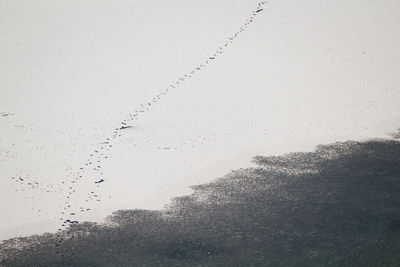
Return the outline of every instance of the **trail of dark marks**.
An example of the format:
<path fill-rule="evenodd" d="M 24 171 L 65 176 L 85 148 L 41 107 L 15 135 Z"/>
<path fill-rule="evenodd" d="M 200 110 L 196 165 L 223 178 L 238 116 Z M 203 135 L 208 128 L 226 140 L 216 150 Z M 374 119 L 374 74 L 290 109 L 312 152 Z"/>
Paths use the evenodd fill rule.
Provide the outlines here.
<path fill-rule="evenodd" d="M 189 72 L 180 76 L 177 80 L 162 90 L 155 96 L 146 103 L 142 104 L 125 118 L 125 119 L 120 122 L 120 126 L 116 127 L 111 136 L 105 139 L 97 149 L 93 150 L 86 162 L 75 174 L 71 172 L 71 175 L 75 176 L 75 179 L 71 180 L 71 188 L 75 188 L 77 182 L 82 179 L 83 175 L 88 176 L 86 172 L 95 172 L 92 175 L 93 182 L 97 187 L 101 184 L 106 184 L 107 180 L 103 176 L 101 164 L 103 161 L 109 157 L 108 152 L 110 151 L 117 140 L 122 135 L 124 131 L 134 129 L 133 123 L 138 120 L 141 115 L 146 112 L 172 90 L 174 90 L 182 86 L 183 82 L 189 79 L 209 65 L 211 61 L 216 60 L 219 56 L 223 54 L 224 50 L 235 41 L 246 28 L 251 24 L 262 9 L 261 8 L 267 1 L 261 1 L 240 29 L 231 36 L 220 46 L 214 52 L 207 60 L 195 67 Z M 100 196 L 93 190 L 88 195 L 86 202 L 93 201 L 101 201 Z M 70 198 L 73 192 L 69 191 L 68 194 L 66 204 L 70 205 Z M 71 218 L 60 218 L 66 220 Z"/>

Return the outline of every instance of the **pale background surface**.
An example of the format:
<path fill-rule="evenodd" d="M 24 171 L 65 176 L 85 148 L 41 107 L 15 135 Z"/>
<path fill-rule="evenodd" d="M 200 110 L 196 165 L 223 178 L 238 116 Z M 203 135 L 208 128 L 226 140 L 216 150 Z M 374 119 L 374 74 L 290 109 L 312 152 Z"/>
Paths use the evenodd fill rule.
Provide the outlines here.
<path fill-rule="evenodd" d="M 97 189 L 89 173 L 77 186 L 71 208 L 83 206 L 88 192 L 94 189 L 103 200 L 90 204 L 92 210 L 74 217 L 79 220 L 100 220 L 114 210 L 124 208 L 162 208 L 171 197 L 189 193 L 189 185 L 210 181 L 227 173 L 232 169 L 249 166 L 253 154 L 265 155 L 312 149 L 318 144 L 351 139 L 358 140 L 371 137 L 384 137 L 400 126 L 400 1 L 376 1 L 370 0 L 318 1 L 269 1 L 253 23 L 220 56 L 177 89 L 172 91 L 132 124 L 135 128 L 125 130 L 108 154 L 109 158 L 100 164 L 106 181 Z M 225 40 L 240 28 L 257 5 L 258 1 L 192 1 L 186 0 L 164 1 L 2 1 L 0 7 L 0 112 L 15 114 L 0 117 L 0 239 L 57 229 L 68 185 L 62 184 L 85 163 L 89 155 L 132 111 L 208 58 Z M 37 189 L 26 187 L 28 181 L 41 184 Z M 11 177 L 24 177 L 25 184 L 16 183 Z"/>

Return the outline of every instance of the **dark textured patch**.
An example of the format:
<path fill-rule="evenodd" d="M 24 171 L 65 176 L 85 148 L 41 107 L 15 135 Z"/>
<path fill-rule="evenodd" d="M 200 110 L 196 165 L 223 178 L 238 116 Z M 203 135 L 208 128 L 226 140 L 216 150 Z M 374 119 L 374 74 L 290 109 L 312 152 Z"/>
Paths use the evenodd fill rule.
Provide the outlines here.
<path fill-rule="evenodd" d="M 0 253 L 3 266 L 214 266 L 400 266 L 400 141 L 390 140 L 351 141 L 318 146 L 314 152 L 294 153 L 276 157 L 254 157 L 258 167 L 237 170 L 210 183 L 193 186 L 194 194 L 173 199 L 168 208 L 161 211 L 133 210 L 119 210 L 108 217 L 105 224 L 85 223 L 72 224 L 68 229 L 58 233 L 6 240 L 1 247 Z"/>

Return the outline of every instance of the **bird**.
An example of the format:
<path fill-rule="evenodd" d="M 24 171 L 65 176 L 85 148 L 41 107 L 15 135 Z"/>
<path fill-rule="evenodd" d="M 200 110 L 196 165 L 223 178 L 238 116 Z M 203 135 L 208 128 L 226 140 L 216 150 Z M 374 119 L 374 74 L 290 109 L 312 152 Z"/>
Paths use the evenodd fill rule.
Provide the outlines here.
<path fill-rule="evenodd" d="M 1 116 L 5 117 L 9 116 L 14 115 L 16 114 L 10 113 L 4 113 L 2 112 L 1 114 L 0 112 Z"/>
<path fill-rule="evenodd" d="M 133 127 L 131 126 L 123 126 L 118 129 L 120 130 L 122 130 Z"/>

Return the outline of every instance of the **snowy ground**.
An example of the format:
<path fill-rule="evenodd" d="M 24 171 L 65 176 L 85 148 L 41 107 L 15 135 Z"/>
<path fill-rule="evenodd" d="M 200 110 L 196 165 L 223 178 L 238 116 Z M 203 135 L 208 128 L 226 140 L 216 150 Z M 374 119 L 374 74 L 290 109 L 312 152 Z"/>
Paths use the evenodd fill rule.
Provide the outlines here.
<path fill-rule="evenodd" d="M 44 1 L 39 5 L 26 1 L 1 1 L 0 7 L 0 145 L 0 239 L 58 229 L 62 219 L 87 220 L 100 220 L 114 210 L 124 208 L 161 208 L 172 197 L 190 192 L 188 186 L 213 179 L 237 168 L 250 166 L 251 156 L 258 154 L 266 155 L 313 149 L 316 144 L 353 139 L 358 140 L 371 137 L 383 137 L 400 126 L 400 31 L 400 3 L 396 1 L 268 1 L 257 14 L 253 15 L 258 8 L 258 1 L 178 1 L 98 1 L 94 2 Z M 129 120 L 136 110 L 150 101 L 150 105 L 133 120 Z M 113 132 L 125 124 L 133 127 Z M 192 76 L 191 71 L 204 64 Z"/>

